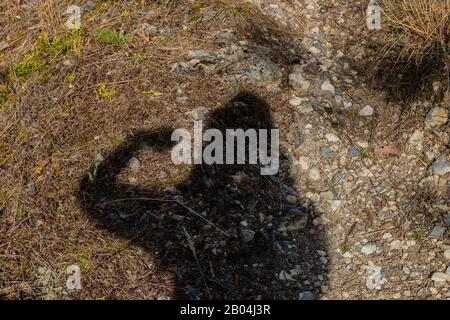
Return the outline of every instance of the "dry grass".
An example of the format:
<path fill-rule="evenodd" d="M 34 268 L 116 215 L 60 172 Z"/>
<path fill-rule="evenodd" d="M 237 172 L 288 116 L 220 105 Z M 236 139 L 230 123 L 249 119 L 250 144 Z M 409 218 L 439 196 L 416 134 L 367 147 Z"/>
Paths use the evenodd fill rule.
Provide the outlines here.
<path fill-rule="evenodd" d="M 384 0 L 381 5 L 383 12 L 383 27 L 386 32 L 387 38 L 387 43 L 385 47 L 385 51 L 399 50 L 400 55 L 400 59 L 411 61 L 418 64 L 424 59 L 430 56 L 440 57 L 438 59 L 448 60 L 450 52 L 450 0 Z"/>

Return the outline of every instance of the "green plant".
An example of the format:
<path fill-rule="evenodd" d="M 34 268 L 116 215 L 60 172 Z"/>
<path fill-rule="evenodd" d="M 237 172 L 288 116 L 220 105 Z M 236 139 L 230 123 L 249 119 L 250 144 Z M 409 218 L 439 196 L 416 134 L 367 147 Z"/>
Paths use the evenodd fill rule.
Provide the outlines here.
<path fill-rule="evenodd" d="M 46 33 L 44 33 L 39 36 L 33 52 L 26 56 L 23 61 L 14 66 L 10 67 L 8 77 L 14 74 L 18 77 L 26 77 L 34 73 L 40 73 L 54 60 L 62 56 L 72 50 L 77 43 L 81 41 L 81 35 L 77 32 L 70 32 L 61 37 L 54 37 L 50 39 Z"/>
<path fill-rule="evenodd" d="M 126 34 L 122 35 L 114 31 L 109 29 L 105 30 L 97 29 L 96 32 L 97 36 L 100 41 L 101 42 L 105 44 L 111 44 L 122 45 L 130 42 L 133 40 L 133 36 L 130 34 Z"/>
<path fill-rule="evenodd" d="M 96 162 L 96 163 L 92 171 L 90 172 L 88 172 L 88 177 L 91 183 L 94 183 L 97 177 L 99 169 L 100 169 L 100 162 Z"/>
<path fill-rule="evenodd" d="M 114 87 L 110 89 L 107 88 L 105 84 L 101 84 L 98 88 L 97 92 L 100 99 L 105 100 L 113 100 L 117 93 L 116 89 Z"/>

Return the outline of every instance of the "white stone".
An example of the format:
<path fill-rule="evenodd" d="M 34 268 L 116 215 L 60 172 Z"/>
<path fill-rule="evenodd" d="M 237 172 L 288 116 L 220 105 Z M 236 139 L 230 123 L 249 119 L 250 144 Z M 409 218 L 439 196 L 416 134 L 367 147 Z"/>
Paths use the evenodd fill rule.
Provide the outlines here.
<path fill-rule="evenodd" d="M 446 160 L 435 160 L 431 168 L 434 175 L 436 175 L 440 176 L 445 175 L 450 172 L 450 162 Z"/>
<path fill-rule="evenodd" d="M 325 134 L 327 135 L 325 136 L 327 140 L 331 143 L 339 143 L 340 141 L 339 137 L 334 134 L 330 133 L 327 133 L 329 134 Z"/>
<path fill-rule="evenodd" d="M 445 284 L 447 281 L 447 275 L 441 272 L 436 272 L 432 275 L 431 280 L 434 282 L 435 286 L 439 286 L 438 287 L 445 285 Z"/>
<path fill-rule="evenodd" d="M 368 244 L 366 245 L 361 248 L 361 252 L 364 254 L 369 255 L 373 254 L 377 249 L 376 245 L 372 244 Z"/>
<path fill-rule="evenodd" d="M 411 137 L 409 138 L 408 143 L 416 148 L 416 149 L 421 150 L 423 146 L 424 137 L 424 133 L 420 130 L 415 130 Z"/>
<path fill-rule="evenodd" d="M 449 260 L 450 260 L 450 249 L 446 249 L 443 254 L 446 259 Z"/>
<path fill-rule="evenodd" d="M 320 171 L 316 168 L 312 168 L 309 173 L 309 177 L 312 178 L 310 179 L 315 181 L 319 180 L 321 175 L 320 176 Z"/>
<path fill-rule="evenodd" d="M 301 169 L 305 171 L 309 169 L 310 163 L 310 161 L 308 157 L 302 156 L 299 159 L 299 164 L 301 168 Z"/>
<path fill-rule="evenodd" d="M 374 110 L 370 105 L 366 105 L 363 109 L 360 110 L 359 114 L 360 116 L 369 117 L 373 115 L 374 114 Z"/>
<path fill-rule="evenodd" d="M 336 91 L 335 87 L 331 84 L 331 82 L 327 80 L 322 83 L 321 88 L 322 91 L 332 93 L 330 94 L 335 95 Z"/>
<path fill-rule="evenodd" d="M 402 241 L 399 240 L 395 240 L 390 243 L 390 248 L 394 250 L 399 250 L 403 248 L 403 244 Z"/>
<path fill-rule="evenodd" d="M 299 65 L 297 65 L 293 67 L 293 71 L 292 72 L 289 76 L 289 82 L 293 89 L 297 91 L 297 92 L 301 94 L 305 94 L 307 93 L 310 86 L 310 82 L 303 77 L 302 72 L 303 74 L 303 68 Z"/>
<path fill-rule="evenodd" d="M 140 169 L 140 162 L 137 158 L 133 157 L 129 160 L 128 165 L 129 169 L 134 173 L 138 173 Z"/>

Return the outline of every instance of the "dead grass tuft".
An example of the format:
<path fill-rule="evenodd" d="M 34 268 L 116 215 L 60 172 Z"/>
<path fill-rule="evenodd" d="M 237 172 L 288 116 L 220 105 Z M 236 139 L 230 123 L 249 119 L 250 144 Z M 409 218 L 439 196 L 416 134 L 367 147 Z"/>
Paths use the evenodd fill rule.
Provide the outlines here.
<path fill-rule="evenodd" d="M 401 60 L 407 60 L 419 64 L 426 58 L 430 56 L 437 57 L 440 59 L 447 60 L 450 53 L 450 0 L 384 0 L 381 5 L 383 12 L 383 22 L 386 35 L 386 44 L 384 49 L 386 53 L 394 51 L 398 52 Z"/>

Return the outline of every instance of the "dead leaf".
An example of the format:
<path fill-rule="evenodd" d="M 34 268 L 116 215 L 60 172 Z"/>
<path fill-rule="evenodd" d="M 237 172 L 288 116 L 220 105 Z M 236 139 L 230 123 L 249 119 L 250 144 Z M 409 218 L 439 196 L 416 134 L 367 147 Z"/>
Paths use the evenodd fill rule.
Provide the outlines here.
<path fill-rule="evenodd" d="M 48 160 L 44 160 L 40 162 L 39 166 L 34 169 L 33 175 L 36 177 L 38 177 L 42 175 L 43 171 L 49 162 Z"/>
<path fill-rule="evenodd" d="M 399 152 L 398 148 L 393 145 L 389 145 L 379 148 L 375 148 L 374 151 L 375 154 L 381 154 L 394 155 L 398 155 L 399 153 Z"/>

